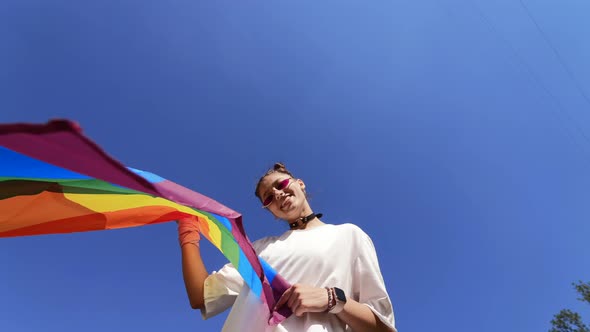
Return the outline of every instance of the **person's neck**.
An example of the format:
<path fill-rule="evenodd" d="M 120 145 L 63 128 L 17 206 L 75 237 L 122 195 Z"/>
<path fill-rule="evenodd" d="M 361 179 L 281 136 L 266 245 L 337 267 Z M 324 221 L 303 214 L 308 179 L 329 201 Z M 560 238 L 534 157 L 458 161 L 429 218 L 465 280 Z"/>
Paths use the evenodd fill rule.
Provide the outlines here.
<path fill-rule="evenodd" d="M 320 220 L 321 214 L 316 214 L 310 210 L 303 212 L 301 217 L 293 221 L 289 221 L 289 225 L 291 230 L 299 230 L 308 229 L 323 225 L 324 223 Z"/>
<path fill-rule="evenodd" d="M 316 217 L 305 224 L 301 229 L 308 229 L 317 227 L 325 224 L 320 219 Z"/>

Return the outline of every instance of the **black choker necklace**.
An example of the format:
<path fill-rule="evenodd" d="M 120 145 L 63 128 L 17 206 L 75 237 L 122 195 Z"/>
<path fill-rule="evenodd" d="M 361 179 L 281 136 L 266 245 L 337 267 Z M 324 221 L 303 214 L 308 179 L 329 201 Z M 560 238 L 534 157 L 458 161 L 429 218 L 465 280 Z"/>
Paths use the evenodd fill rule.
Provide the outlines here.
<path fill-rule="evenodd" d="M 316 214 L 315 213 L 311 213 L 311 214 L 305 217 L 303 217 L 292 223 L 289 223 L 290 229 L 296 229 L 317 217 L 318 218 L 320 218 L 324 215 L 320 213 Z"/>

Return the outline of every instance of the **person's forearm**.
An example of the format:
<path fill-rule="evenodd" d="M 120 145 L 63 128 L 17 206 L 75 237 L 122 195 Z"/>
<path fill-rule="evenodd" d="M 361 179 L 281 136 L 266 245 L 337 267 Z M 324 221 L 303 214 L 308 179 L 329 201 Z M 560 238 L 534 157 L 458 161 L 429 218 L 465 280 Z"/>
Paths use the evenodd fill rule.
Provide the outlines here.
<path fill-rule="evenodd" d="M 182 245 L 182 265 L 183 277 L 190 304 L 193 309 L 200 309 L 204 308 L 204 280 L 208 277 L 208 273 L 205 267 L 200 254 L 200 249 L 198 246 L 191 244 Z"/>
<path fill-rule="evenodd" d="M 363 332 L 367 331 L 374 332 L 374 331 L 393 332 L 390 328 L 385 325 L 373 312 L 369 307 L 351 299 L 348 299 L 342 311 L 337 314 L 338 317 L 348 325 L 356 332 Z"/>

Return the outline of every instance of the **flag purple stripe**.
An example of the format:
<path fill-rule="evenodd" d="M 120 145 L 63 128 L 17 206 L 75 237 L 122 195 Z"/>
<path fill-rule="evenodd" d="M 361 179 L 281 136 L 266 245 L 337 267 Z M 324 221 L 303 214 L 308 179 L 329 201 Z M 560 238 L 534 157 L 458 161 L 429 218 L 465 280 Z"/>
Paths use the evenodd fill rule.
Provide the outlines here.
<path fill-rule="evenodd" d="M 81 130 L 79 126 L 67 120 L 55 120 L 45 124 L 16 124 L 0 125 L 0 145 L 33 158 L 82 174 L 150 194 L 157 195 L 157 192 L 150 182 L 129 170 L 123 165 L 108 156 L 101 148 L 81 134 Z M 64 158 L 65 154 L 69 158 Z"/>
<path fill-rule="evenodd" d="M 285 290 L 290 287 L 289 283 L 277 274 L 274 278 L 271 287 L 258 258 L 243 228 L 241 215 L 214 200 L 168 180 L 152 183 L 140 175 L 135 173 L 108 155 L 97 145 L 82 134 L 79 125 L 66 120 L 56 120 L 43 125 L 27 124 L 18 124 L 0 125 L 0 145 L 31 157 L 63 168 L 117 185 L 132 189 L 163 198 L 207 212 L 216 214 L 228 218 L 232 226 L 231 232 L 256 274 L 261 279 L 265 301 L 269 306 L 271 314 L 269 321 L 272 325 L 282 321 L 292 313 L 286 306 L 278 312 L 272 310 L 276 302 Z"/>

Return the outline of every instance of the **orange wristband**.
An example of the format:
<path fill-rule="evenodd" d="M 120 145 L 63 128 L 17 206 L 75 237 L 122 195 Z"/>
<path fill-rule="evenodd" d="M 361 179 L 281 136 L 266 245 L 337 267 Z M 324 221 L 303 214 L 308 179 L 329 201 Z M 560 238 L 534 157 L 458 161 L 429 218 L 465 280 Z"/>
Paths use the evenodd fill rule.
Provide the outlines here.
<path fill-rule="evenodd" d="M 199 231 L 198 221 L 194 218 L 191 217 L 178 220 L 178 237 L 180 248 L 186 244 L 191 243 L 198 246 L 201 237 Z"/>

